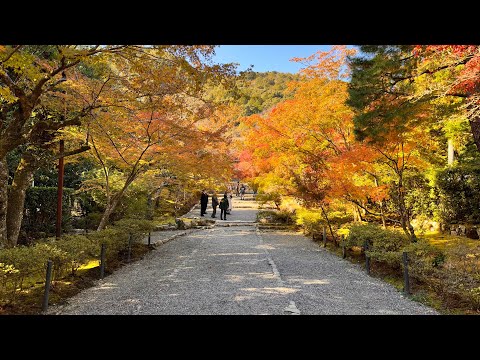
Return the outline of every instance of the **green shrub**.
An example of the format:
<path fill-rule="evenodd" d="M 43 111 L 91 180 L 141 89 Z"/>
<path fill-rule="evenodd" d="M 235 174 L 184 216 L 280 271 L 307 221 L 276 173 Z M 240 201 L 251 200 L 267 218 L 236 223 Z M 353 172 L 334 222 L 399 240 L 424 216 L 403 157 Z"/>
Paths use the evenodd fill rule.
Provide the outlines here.
<path fill-rule="evenodd" d="M 150 232 L 155 228 L 155 224 L 153 221 L 141 219 L 133 219 L 129 218 L 127 219 L 122 219 L 114 223 L 113 227 L 122 231 L 128 234 L 132 233 L 134 241 L 139 241 L 144 238 L 144 236 Z"/>
<path fill-rule="evenodd" d="M 367 241 L 369 249 L 367 253 L 370 257 L 376 260 L 385 262 L 395 267 L 399 267 L 400 265 L 403 248 L 409 244 L 409 239 L 403 234 L 394 230 L 384 229 L 376 224 L 355 225 L 350 227 L 346 242 L 347 247 L 356 246 L 362 247 Z"/>
<path fill-rule="evenodd" d="M 51 245 L 55 246 L 65 253 L 68 270 L 70 270 L 73 276 L 81 265 L 87 264 L 90 259 L 97 257 L 100 252 L 100 247 L 98 243 L 93 241 L 82 235 L 64 235 L 61 239 L 52 241 Z"/>
<path fill-rule="evenodd" d="M 282 196 L 278 193 L 274 192 L 264 193 L 263 192 L 257 194 L 256 199 L 261 205 L 264 205 L 269 202 L 273 202 L 273 203 L 278 210 L 282 201 Z"/>
<path fill-rule="evenodd" d="M 466 246 L 458 245 L 444 252 L 435 247 L 424 240 L 421 240 L 416 243 L 408 245 L 405 250 L 409 252 L 409 272 L 412 277 L 426 284 L 444 299 L 447 303 L 452 297 L 459 301 L 465 306 L 475 309 L 480 309 L 480 249 L 478 246 L 473 248 Z"/>
<path fill-rule="evenodd" d="M 99 212 L 90 212 L 92 213 L 88 213 L 86 216 L 78 217 L 74 218 L 72 222 L 72 227 L 76 228 L 77 229 L 84 229 L 86 228 L 90 230 L 95 230 L 97 229 L 103 215 L 103 213 Z"/>
<path fill-rule="evenodd" d="M 128 247 L 130 234 L 132 234 L 132 238 L 133 242 L 140 242 L 149 232 L 153 230 L 155 226 L 155 222 L 147 220 L 131 219 L 122 219 L 109 226 L 105 229 L 101 231 L 98 231 L 87 234 L 86 237 L 92 241 L 100 249 L 101 244 L 106 244 L 106 253 L 107 265 L 118 257 L 119 252 L 126 250 Z"/>
<path fill-rule="evenodd" d="M 0 262 L 7 266 L 10 265 L 17 269 L 16 275 L 20 281 L 27 276 L 37 273 L 44 267 L 48 259 L 48 254 L 35 247 L 19 246 L 14 248 L 2 249 L 0 252 Z"/>
<path fill-rule="evenodd" d="M 4 283 L 8 277 L 9 275 L 18 273 L 19 271 L 12 265 L 11 265 L 0 263 L 0 274 L 2 283 Z"/>
<path fill-rule="evenodd" d="M 1 292 L 6 293 L 4 300 L 10 300 L 14 298 L 18 289 L 23 290 L 24 280 L 33 277 L 41 276 L 42 271 L 44 272 L 48 257 L 47 253 L 41 251 L 35 247 L 19 246 L 18 247 L 5 249 L 0 250 L 0 262 L 3 270 L 0 273 L 3 277 Z"/>
<path fill-rule="evenodd" d="M 27 189 L 25 201 L 25 215 L 22 224 L 22 228 L 29 234 L 41 233 L 54 234 L 55 232 L 57 201 L 57 187 L 41 187 L 35 186 Z M 67 230 L 71 228 L 71 211 L 73 203 L 73 189 L 67 188 L 63 188 L 63 195 L 62 218 L 62 229 Z"/>
<path fill-rule="evenodd" d="M 480 222 L 480 209 L 478 205 L 480 202 L 480 167 L 476 166 L 457 166 L 449 167 L 442 171 L 438 172 L 436 179 L 436 184 L 440 200 L 440 214 L 442 218 L 446 223 L 455 222 L 471 222 L 476 223 Z"/>
<path fill-rule="evenodd" d="M 406 173 L 402 183 L 406 187 L 405 198 L 405 204 L 407 208 L 415 218 L 423 217 L 432 220 L 438 220 L 438 210 L 439 200 L 430 184 L 429 180 L 425 173 L 416 171 Z M 391 189 L 393 197 L 396 198 L 395 190 Z"/>
<path fill-rule="evenodd" d="M 438 268 L 442 266 L 445 256 L 445 254 L 439 249 L 430 244 L 427 240 L 420 239 L 415 243 L 411 243 L 403 249 L 408 253 L 408 267 L 410 276 L 424 282 L 433 284 L 432 277 L 438 277 Z"/>
<path fill-rule="evenodd" d="M 60 278 L 64 275 L 69 264 L 69 257 L 67 252 L 56 246 L 55 242 L 46 241 L 38 243 L 31 247 L 32 251 L 32 256 L 44 260 L 43 265 L 50 259 L 53 263 L 53 271 L 52 280 L 56 280 Z M 38 268 L 41 270 L 42 266 Z"/>
<path fill-rule="evenodd" d="M 292 197 L 287 196 L 283 196 L 281 201 L 280 210 L 283 211 L 287 212 L 291 214 L 295 214 L 297 210 L 301 209 L 302 207 L 297 199 Z"/>
<path fill-rule="evenodd" d="M 305 209 L 304 208 L 296 210 L 296 224 L 303 226 L 306 233 L 316 233 L 321 231 L 324 224 L 323 216 L 320 210 Z"/>
<path fill-rule="evenodd" d="M 18 276 L 17 275 L 19 272 L 18 268 L 17 270 L 13 265 L 8 264 L 0 263 L 0 295 L 4 295 L 0 298 L 6 298 L 6 297 L 5 293 L 9 290 L 7 288 L 9 284 L 14 282 L 13 279 Z M 13 290 L 16 290 L 16 286 L 15 286 Z"/>
<path fill-rule="evenodd" d="M 257 213 L 257 221 L 263 222 L 287 224 L 294 223 L 294 216 L 295 215 L 290 212 L 284 211 L 261 211 Z"/>
<path fill-rule="evenodd" d="M 119 252 L 127 248 L 129 240 L 129 234 L 121 229 L 113 227 L 111 227 L 101 231 L 97 231 L 87 234 L 86 237 L 95 243 L 99 248 L 102 244 L 106 244 L 106 254 L 107 266 L 111 261 L 116 259 Z M 99 251 L 97 257 L 100 253 Z"/>
<path fill-rule="evenodd" d="M 129 242 L 129 234 L 133 234 L 133 240 L 138 241 L 154 228 L 155 223 L 147 220 L 124 219 L 116 222 L 115 226 L 96 232 L 92 232 L 86 235 L 64 235 L 61 239 L 48 238 L 41 241 L 32 246 L 21 246 L 0 250 L 0 292 L 4 299 L 14 297 L 18 288 L 23 290 L 24 280 L 29 278 L 31 283 L 39 278 L 45 280 L 45 269 L 48 259 L 53 261 L 53 280 L 58 280 L 68 273 L 75 274 L 79 267 L 93 258 L 99 258 L 101 244 L 106 244 L 106 253 L 107 265 L 117 260 L 119 253 L 127 249 Z"/>
<path fill-rule="evenodd" d="M 456 295 L 475 309 L 480 309 L 480 245 L 473 246 L 469 246 L 465 244 L 460 244 L 451 248 L 446 252 L 445 261 L 441 269 L 442 275 L 442 279 L 443 291 Z"/>
<path fill-rule="evenodd" d="M 332 226 L 336 228 L 345 224 L 349 223 L 353 221 L 353 216 L 351 213 L 343 211 L 329 211 L 328 214 L 328 219 Z"/>
<path fill-rule="evenodd" d="M 277 211 L 274 216 L 275 222 L 280 223 L 288 224 L 296 222 L 295 221 L 295 216 L 291 212 L 285 211 Z"/>
<path fill-rule="evenodd" d="M 149 196 L 147 191 L 133 191 L 122 199 L 121 209 L 118 209 L 122 216 L 131 219 L 144 219 L 149 211 L 149 205 L 147 200 Z"/>

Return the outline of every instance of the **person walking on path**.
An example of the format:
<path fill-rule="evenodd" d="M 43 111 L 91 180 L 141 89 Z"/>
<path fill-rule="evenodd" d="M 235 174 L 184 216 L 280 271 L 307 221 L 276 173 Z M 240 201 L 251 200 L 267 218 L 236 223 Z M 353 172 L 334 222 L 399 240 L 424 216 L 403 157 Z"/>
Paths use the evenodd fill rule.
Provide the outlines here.
<path fill-rule="evenodd" d="M 208 194 L 207 194 L 205 189 L 202 190 L 201 201 L 201 211 L 200 215 L 203 216 L 207 213 L 206 212 L 208 201 Z"/>
<path fill-rule="evenodd" d="M 240 187 L 239 182 L 237 182 L 236 189 L 236 197 L 238 197 L 240 193 L 239 187 L 239 185 Z"/>
<path fill-rule="evenodd" d="M 226 220 L 227 211 L 229 204 L 228 200 L 227 193 L 225 193 L 223 198 L 220 202 L 219 206 L 221 211 L 220 219 L 222 220 Z"/>
<path fill-rule="evenodd" d="M 218 197 L 217 199 L 217 194 L 214 192 L 212 196 L 212 206 L 213 210 L 211 218 L 216 218 L 216 209 L 219 204 Z"/>
<path fill-rule="evenodd" d="M 233 196 L 232 192 L 229 192 L 227 195 L 228 204 L 227 211 L 226 213 L 230 215 L 232 210 L 233 204 Z"/>
<path fill-rule="evenodd" d="M 245 200 L 244 199 L 246 189 L 244 185 L 243 183 L 240 189 L 241 200 Z"/>

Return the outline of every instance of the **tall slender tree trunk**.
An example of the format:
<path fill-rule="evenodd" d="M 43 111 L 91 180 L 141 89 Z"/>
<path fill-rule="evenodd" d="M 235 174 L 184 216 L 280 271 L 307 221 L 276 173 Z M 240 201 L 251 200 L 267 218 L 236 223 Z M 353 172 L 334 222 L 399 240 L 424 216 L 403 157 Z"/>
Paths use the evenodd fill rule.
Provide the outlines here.
<path fill-rule="evenodd" d="M 356 209 L 357 210 L 358 222 L 362 222 L 363 220 L 362 213 L 361 209 L 362 210 L 360 206 L 357 206 Z"/>
<path fill-rule="evenodd" d="M 111 215 L 116 208 L 124 194 L 126 189 L 130 184 L 133 180 L 128 182 L 124 185 L 124 186 L 121 191 L 112 197 L 111 197 L 107 203 L 107 206 L 101 220 L 97 229 L 97 231 L 103 230 L 107 224 Z"/>
<path fill-rule="evenodd" d="M 405 191 L 403 187 L 403 180 L 401 175 L 399 173 L 398 196 L 398 208 L 400 216 L 401 226 L 405 233 L 410 239 L 413 243 L 417 241 L 413 226 L 412 226 L 408 217 L 407 210 L 406 210 L 404 193 Z"/>
<path fill-rule="evenodd" d="M 326 212 L 323 207 L 324 206 L 320 206 L 321 209 L 328 226 L 331 234 L 332 236 L 333 242 L 336 247 L 338 246 L 335 235 L 334 234 L 330 221 Z"/>
<path fill-rule="evenodd" d="M 353 205 L 353 210 L 354 222 L 361 222 L 362 220 L 359 206 L 356 204 Z"/>
<path fill-rule="evenodd" d="M 380 214 L 382 222 L 382 226 L 385 230 L 386 228 L 386 221 L 384 211 L 384 200 L 381 200 L 380 203 Z"/>
<path fill-rule="evenodd" d="M 30 187 L 35 169 L 35 159 L 30 153 L 24 153 L 16 170 L 13 182 L 9 194 L 7 213 L 7 233 L 8 243 L 12 246 L 17 245 L 22 222 L 24 213 L 24 207 L 27 189 Z"/>
<path fill-rule="evenodd" d="M 8 194 L 8 165 L 7 167 L 6 157 L 0 159 L 0 248 L 8 247 L 7 228 L 7 216 Z"/>
<path fill-rule="evenodd" d="M 386 228 L 386 221 L 384 213 L 384 200 L 381 200 L 380 203 L 380 214 L 382 222 L 382 226 L 385 230 Z M 379 187 L 379 184 L 377 176 L 374 176 L 375 183 L 376 187 Z"/>
<path fill-rule="evenodd" d="M 98 226 L 97 231 L 103 230 L 106 226 L 109 220 L 109 218 L 115 209 L 118 204 L 120 197 L 115 196 L 112 200 L 112 201 L 108 203 L 104 213 Z"/>
<path fill-rule="evenodd" d="M 448 147 L 447 154 L 447 163 L 448 165 L 452 165 L 454 162 L 454 150 L 453 141 L 452 139 L 448 139 L 447 146 Z"/>
<path fill-rule="evenodd" d="M 480 151 L 480 116 L 478 116 L 474 118 L 469 120 L 471 128 L 471 131 L 473 135 L 475 144 L 476 144 L 478 151 Z"/>

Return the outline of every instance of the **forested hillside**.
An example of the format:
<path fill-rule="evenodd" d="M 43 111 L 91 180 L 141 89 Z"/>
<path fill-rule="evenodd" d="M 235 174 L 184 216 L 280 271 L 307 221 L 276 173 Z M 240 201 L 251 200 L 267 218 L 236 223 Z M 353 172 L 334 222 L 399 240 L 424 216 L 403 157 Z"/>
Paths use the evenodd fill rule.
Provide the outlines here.
<path fill-rule="evenodd" d="M 283 73 L 275 71 L 269 72 L 262 72 L 246 71 L 239 74 L 235 84 L 235 88 L 227 90 L 222 86 L 218 86 L 211 88 L 209 93 L 211 98 L 217 101 L 230 101 L 239 106 L 239 116 L 246 116 L 263 112 L 268 110 L 281 101 L 291 98 L 294 95 L 288 85 L 291 81 L 299 78 L 298 74 Z"/>

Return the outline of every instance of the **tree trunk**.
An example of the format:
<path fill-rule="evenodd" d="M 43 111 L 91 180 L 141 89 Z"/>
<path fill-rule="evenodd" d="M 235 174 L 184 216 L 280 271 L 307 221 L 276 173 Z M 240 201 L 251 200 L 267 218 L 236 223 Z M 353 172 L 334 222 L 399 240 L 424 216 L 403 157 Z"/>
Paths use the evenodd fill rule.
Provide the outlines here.
<path fill-rule="evenodd" d="M 415 242 L 417 241 L 413 226 L 410 223 L 406 209 L 404 195 L 404 191 L 403 185 L 402 176 L 399 176 L 398 193 L 398 203 L 399 201 L 398 207 L 400 215 L 401 225 L 406 235 L 410 238 L 411 242 Z"/>
<path fill-rule="evenodd" d="M 480 116 L 479 118 L 478 116 L 473 119 L 469 120 L 471 128 L 471 131 L 473 135 L 475 144 L 476 144 L 478 151 L 480 151 Z"/>
<path fill-rule="evenodd" d="M 352 207 L 353 221 L 354 223 L 358 222 L 358 218 L 356 206 L 354 204 Z"/>
<path fill-rule="evenodd" d="M 109 204 L 107 204 L 107 206 L 99 224 L 97 231 L 103 230 L 107 224 L 110 216 L 115 209 L 119 201 L 115 200 Z"/>
<path fill-rule="evenodd" d="M 100 231 L 104 229 L 107 223 L 110 216 L 114 209 L 113 204 L 107 204 L 107 206 L 99 224 L 97 228 L 97 231 Z"/>
<path fill-rule="evenodd" d="M 8 214 L 7 221 L 7 236 L 10 246 L 16 246 L 17 244 L 24 213 L 24 207 L 26 195 L 26 191 L 30 186 L 35 168 L 35 160 L 32 155 L 28 153 L 24 153 L 16 170 L 13 182 L 9 194 L 7 213 Z"/>
<path fill-rule="evenodd" d="M 153 195 L 151 194 L 147 194 L 146 200 L 147 204 L 147 208 L 145 216 L 146 216 L 146 219 L 151 220 L 153 220 Z"/>
<path fill-rule="evenodd" d="M 8 168 L 6 160 L 6 156 L 0 160 L 0 248 L 8 247 L 9 246 L 7 238 L 7 215 L 8 193 Z"/>
<path fill-rule="evenodd" d="M 382 222 L 382 226 L 385 230 L 386 228 L 386 221 L 384 211 L 384 200 L 381 200 L 380 203 L 380 214 Z"/>
<path fill-rule="evenodd" d="M 97 229 L 97 231 L 103 230 L 107 224 L 110 216 L 116 208 L 120 200 L 123 196 L 123 195 L 126 188 L 125 186 L 119 193 L 115 195 L 107 205 L 106 209 L 104 213 Z"/>
<path fill-rule="evenodd" d="M 453 141 L 452 139 L 448 139 L 448 143 L 447 162 L 448 165 L 452 165 L 454 161 L 454 150 Z"/>
<path fill-rule="evenodd" d="M 323 214 L 327 223 L 328 226 L 331 234 L 332 236 L 333 242 L 335 246 L 335 247 L 339 247 L 338 246 L 335 235 L 334 234 L 332 227 L 327 214 L 323 207 L 324 206 L 320 206 Z"/>
<path fill-rule="evenodd" d="M 363 220 L 361 212 L 361 209 L 357 204 L 356 208 L 358 220 L 358 222 L 362 222 Z"/>
<path fill-rule="evenodd" d="M 382 222 L 382 226 L 385 230 L 386 228 L 386 221 L 384 213 L 384 200 L 381 200 L 380 203 L 380 214 Z M 375 183 L 376 187 L 379 187 L 379 184 L 377 176 L 374 176 Z"/>

